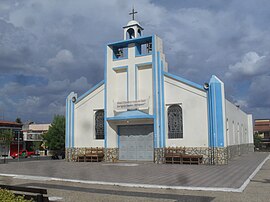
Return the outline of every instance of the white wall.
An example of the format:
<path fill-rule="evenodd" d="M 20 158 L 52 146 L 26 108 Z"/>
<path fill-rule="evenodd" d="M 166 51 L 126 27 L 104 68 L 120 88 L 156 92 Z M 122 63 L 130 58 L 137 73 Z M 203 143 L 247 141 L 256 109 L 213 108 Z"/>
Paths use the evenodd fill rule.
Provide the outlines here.
<path fill-rule="evenodd" d="M 165 76 L 165 100 L 166 108 L 165 115 L 166 119 L 165 123 L 166 127 L 166 147 L 171 146 L 199 147 L 208 147 L 208 129 L 207 94 L 203 91 L 190 86 L 173 79 Z M 168 139 L 167 108 L 173 104 L 178 104 L 182 107 L 183 119 L 183 138 L 175 139 Z"/>
<path fill-rule="evenodd" d="M 121 101 L 126 101 L 127 99 L 127 86 L 128 88 L 127 81 L 127 74 L 128 76 L 127 70 L 123 71 L 116 71 L 115 74 L 116 74 L 115 77 L 116 82 L 115 86 L 116 84 L 116 89 L 118 89 L 115 93 L 115 98 L 114 102 Z M 107 85 L 110 87 L 110 84 Z"/>
<path fill-rule="evenodd" d="M 152 65 L 146 65 L 148 66 L 144 66 L 138 67 L 137 72 L 137 100 L 144 99 L 149 99 L 149 106 L 148 110 L 145 111 L 146 113 L 153 114 L 153 83 L 152 74 L 153 76 L 152 69 Z"/>
<path fill-rule="evenodd" d="M 94 117 L 95 111 L 100 109 L 104 109 L 104 84 L 98 88 L 77 103 L 75 104 L 74 123 L 74 132 L 75 136 L 74 143 L 74 147 L 104 147 L 104 140 L 96 140 L 95 137 L 95 124 Z"/>
<path fill-rule="evenodd" d="M 226 105 L 226 130 L 227 144 L 228 146 L 233 145 L 245 144 L 249 143 L 253 143 L 253 137 L 252 133 L 253 129 L 252 122 L 252 116 L 245 113 L 239 108 L 227 100 L 225 101 Z"/>

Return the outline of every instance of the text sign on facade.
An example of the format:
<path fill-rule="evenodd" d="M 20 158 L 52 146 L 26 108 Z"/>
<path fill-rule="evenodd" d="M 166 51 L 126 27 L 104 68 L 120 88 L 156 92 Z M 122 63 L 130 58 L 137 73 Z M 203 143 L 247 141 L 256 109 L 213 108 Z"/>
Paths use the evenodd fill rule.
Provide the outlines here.
<path fill-rule="evenodd" d="M 120 110 L 118 111 L 127 110 L 133 110 L 141 108 L 145 108 L 143 109 L 148 108 L 148 99 L 140 99 L 142 100 L 130 101 L 120 101 L 115 103 L 114 106 L 115 110 Z"/>

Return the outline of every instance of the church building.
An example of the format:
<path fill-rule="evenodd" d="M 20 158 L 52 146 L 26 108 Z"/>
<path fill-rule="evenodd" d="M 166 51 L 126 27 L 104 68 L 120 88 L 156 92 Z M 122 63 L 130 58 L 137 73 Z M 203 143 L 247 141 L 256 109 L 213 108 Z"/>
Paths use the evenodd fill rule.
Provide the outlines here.
<path fill-rule="evenodd" d="M 198 84 L 176 75 L 169 73 L 168 64 L 163 49 L 163 41 L 157 35 L 143 36 L 143 27 L 135 20 L 133 15 L 133 20 L 129 21 L 127 25 L 123 27 L 123 40 L 107 44 L 104 74 L 104 79 L 79 97 L 75 92 L 71 92 L 66 99 L 66 157 L 68 161 L 73 161 L 88 148 L 98 147 L 104 149 L 105 155 L 104 160 L 108 162 L 115 161 L 148 161 L 158 163 L 164 163 L 164 154 L 165 148 L 184 147 L 187 154 L 203 155 L 203 164 L 227 164 L 230 158 L 253 150 L 253 129 L 252 116 L 244 112 L 225 98 L 224 84 L 220 79 L 213 75 L 208 82 L 202 85 Z"/>

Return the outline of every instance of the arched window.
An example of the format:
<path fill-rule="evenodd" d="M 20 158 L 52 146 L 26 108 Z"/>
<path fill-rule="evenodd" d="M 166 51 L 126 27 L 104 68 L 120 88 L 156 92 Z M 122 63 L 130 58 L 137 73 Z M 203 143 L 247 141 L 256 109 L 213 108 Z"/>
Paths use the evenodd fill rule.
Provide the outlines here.
<path fill-rule="evenodd" d="M 138 31 L 139 36 L 141 36 L 141 30 L 139 28 Z"/>
<path fill-rule="evenodd" d="M 135 38 L 135 32 L 133 28 L 129 28 L 127 31 L 128 37 L 126 38 L 131 39 Z"/>
<path fill-rule="evenodd" d="M 175 105 L 171 105 L 168 109 L 168 138 L 172 138 L 170 139 L 177 138 L 183 138 L 183 122 L 182 113 L 182 109 L 179 105 L 173 104 Z"/>
<path fill-rule="evenodd" d="M 97 112 L 96 110 L 95 117 L 95 133 L 96 139 L 104 139 L 104 110 L 98 110 Z"/>

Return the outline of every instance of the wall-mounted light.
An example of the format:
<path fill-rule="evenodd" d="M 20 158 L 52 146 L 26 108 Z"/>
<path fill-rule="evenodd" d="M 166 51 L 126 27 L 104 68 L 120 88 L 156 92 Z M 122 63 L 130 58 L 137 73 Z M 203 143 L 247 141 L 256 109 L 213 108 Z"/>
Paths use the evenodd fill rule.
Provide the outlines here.
<path fill-rule="evenodd" d="M 75 103 L 76 101 L 76 97 L 72 97 L 72 102 Z"/>
<path fill-rule="evenodd" d="M 206 90 L 210 89 L 209 88 L 209 83 L 204 83 L 203 88 Z"/>

